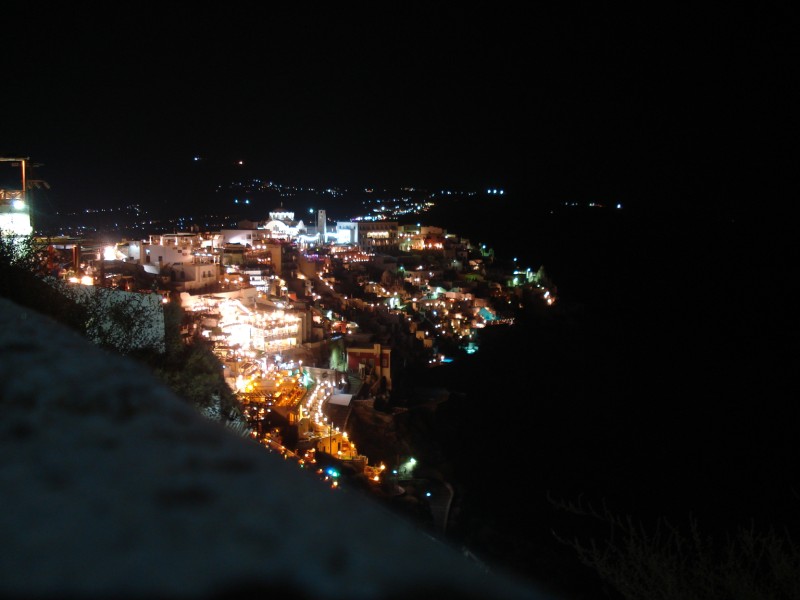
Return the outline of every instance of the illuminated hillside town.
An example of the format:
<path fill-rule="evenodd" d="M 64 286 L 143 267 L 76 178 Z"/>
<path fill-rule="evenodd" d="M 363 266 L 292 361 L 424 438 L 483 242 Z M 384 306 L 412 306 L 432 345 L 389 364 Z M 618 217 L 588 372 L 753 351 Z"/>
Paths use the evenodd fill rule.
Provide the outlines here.
<path fill-rule="evenodd" d="M 118 297 L 152 297 L 145 310 L 154 332 L 163 331 L 163 303 L 178 302 L 187 316 L 181 330 L 186 342 L 198 336 L 209 341 L 223 366 L 226 380 L 244 412 L 237 416 L 246 435 L 304 467 L 312 466 L 334 488 L 343 468 L 379 486 L 391 472 L 394 485 L 413 476 L 414 457 L 398 457 L 394 465 L 374 464 L 358 451 L 348 432 L 353 411 L 366 410 L 390 414 L 406 410 L 393 395 L 393 381 L 403 364 L 416 361 L 433 368 L 479 350 L 482 328 L 514 325 L 514 311 L 530 301 L 549 307 L 556 301 L 556 292 L 543 270 L 518 266 L 516 259 L 501 264 L 491 249 L 440 227 L 399 223 L 398 215 L 422 215 L 434 203 L 431 194 L 422 202 L 407 188 L 396 201 L 375 204 L 369 216 L 331 222 L 324 209 L 310 211 L 305 221 L 284 205 L 269 210 L 262 221 L 239 220 L 235 225 L 202 232 L 196 224 L 183 231 L 153 233 L 141 238 L 122 237 L 117 240 L 35 231 L 26 197 L 25 159 L 4 159 L 21 172 L 20 188 L 0 190 L 3 235 L 34 236 L 48 251 L 47 273 L 84 294 L 93 289 L 113 290 Z M 268 184 L 290 200 L 292 196 L 275 183 Z M 337 195 L 330 189 L 324 191 L 332 200 Z"/>

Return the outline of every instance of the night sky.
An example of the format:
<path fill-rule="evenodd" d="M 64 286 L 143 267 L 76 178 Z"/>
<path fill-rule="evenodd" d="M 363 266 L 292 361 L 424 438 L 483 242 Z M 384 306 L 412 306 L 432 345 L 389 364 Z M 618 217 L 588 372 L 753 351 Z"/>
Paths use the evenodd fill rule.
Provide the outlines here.
<path fill-rule="evenodd" d="M 706 10 L 620 11 L 604 5 L 582 8 L 450 6 L 349 4 L 346 8 L 181 7 L 154 3 L 100 6 L 72 4 L 45 8 L 18 5 L 5 7 L 1 155 L 28 156 L 42 165 L 34 174 L 51 184 L 50 199 L 56 207 L 117 206 L 129 201 L 190 203 L 186 182 L 198 174 L 194 156 L 204 157 L 204 169 L 244 161 L 250 173 L 291 184 L 346 187 L 381 186 L 476 189 L 502 187 L 524 203 L 555 199 L 619 201 L 649 205 L 667 202 L 718 208 L 743 202 L 743 188 L 772 192 L 777 175 L 789 162 L 771 143 L 788 139 L 777 116 L 785 104 L 780 63 L 783 40 L 771 29 L 783 20 L 779 11 L 754 8 L 718 13 Z"/>

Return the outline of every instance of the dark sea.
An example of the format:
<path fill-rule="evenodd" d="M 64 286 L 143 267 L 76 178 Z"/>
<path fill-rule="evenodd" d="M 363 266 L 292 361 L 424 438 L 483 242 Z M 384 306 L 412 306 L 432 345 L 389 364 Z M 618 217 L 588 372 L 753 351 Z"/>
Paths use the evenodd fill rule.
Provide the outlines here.
<path fill-rule="evenodd" d="M 660 518 L 684 528 L 694 518 L 701 531 L 720 540 L 744 526 L 788 528 L 800 535 L 800 442 L 794 358 L 797 353 L 797 319 L 790 302 L 793 244 L 789 223 L 753 212 L 695 211 L 665 207 L 632 210 L 583 206 L 517 210 L 518 202 L 494 203 L 484 196 L 461 204 L 453 211 L 430 216 L 430 225 L 439 218 L 447 229 L 494 247 L 497 261 L 515 257 L 521 266 L 543 267 L 557 289 L 558 303 L 546 310 L 525 310 L 513 327 L 485 329 L 479 352 L 467 359 L 428 371 L 420 384 L 445 387 L 453 392 L 441 420 L 449 422 L 442 441 L 456 467 L 462 492 L 461 524 L 467 537 L 490 563 L 503 564 L 580 598 L 598 597 L 599 582 L 555 536 L 604 536 L 603 523 L 558 507 L 558 502 L 605 510 L 653 529 Z"/>

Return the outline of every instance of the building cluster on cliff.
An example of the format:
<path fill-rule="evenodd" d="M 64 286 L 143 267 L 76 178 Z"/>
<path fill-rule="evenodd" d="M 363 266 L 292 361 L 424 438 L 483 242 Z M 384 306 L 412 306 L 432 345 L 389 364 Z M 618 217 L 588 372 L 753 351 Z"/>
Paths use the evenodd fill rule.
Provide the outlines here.
<path fill-rule="evenodd" d="M 133 292 L 158 293 L 192 311 L 206 313 L 221 299 L 236 301 L 268 322 L 256 349 L 269 355 L 306 352 L 314 366 L 341 368 L 363 377 L 376 374 L 391 382 L 390 358 L 367 358 L 357 352 L 349 353 L 354 360 L 333 357 L 339 364 L 322 364 L 323 357 L 310 358 L 324 343 L 342 339 L 348 348 L 376 344 L 409 361 L 409 351 L 433 365 L 477 348 L 480 328 L 513 322 L 516 304 L 535 296 L 547 305 L 555 301 L 555 291 L 542 269 L 518 268 L 517 263 L 502 264 L 484 244 L 477 245 L 439 227 L 399 224 L 395 221 L 341 222 L 329 230 L 323 210 L 313 227 L 296 220 L 293 212 L 282 208 L 270 212 L 264 222 L 241 222 L 239 228 L 208 232 L 193 231 L 151 235 L 145 240 L 122 240 L 105 245 L 84 239 L 48 238 L 49 247 L 55 250 L 51 274 L 73 282 Z M 230 346 L 231 329 L 217 325 L 204 333 L 220 344 Z"/>

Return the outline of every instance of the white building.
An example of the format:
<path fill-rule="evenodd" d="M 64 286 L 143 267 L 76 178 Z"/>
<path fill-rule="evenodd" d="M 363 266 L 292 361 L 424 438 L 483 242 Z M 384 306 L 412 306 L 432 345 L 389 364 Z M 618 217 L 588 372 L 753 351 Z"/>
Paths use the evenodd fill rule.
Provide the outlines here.
<path fill-rule="evenodd" d="M 217 282 L 222 272 L 216 245 L 223 239 L 219 235 L 207 238 L 195 233 L 174 233 L 170 234 L 151 235 L 148 241 L 129 241 L 116 244 L 115 257 L 126 262 L 142 264 L 146 272 L 153 274 L 163 274 L 168 273 L 177 285 L 179 291 L 189 291 L 196 290 Z"/>
<path fill-rule="evenodd" d="M 307 228 L 302 220 L 295 220 L 294 212 L 280 207 L 269 212 L 269 218 L 266 222 L 257 224 L 257 230 L 266 232 L 268 237 L 275 239 L 286 240 L 295 240 L 300 236 L 307 233 Z"/>
<path fill-rule="evenodd" d="M 336 241 L 340 244 L 350 244 L 355 243 L 365 252 L 397 250 L 399 246 L 399 232 L 398 221 L 355 221 L 345 222 L 339 221 L 336 225 Z"/>

